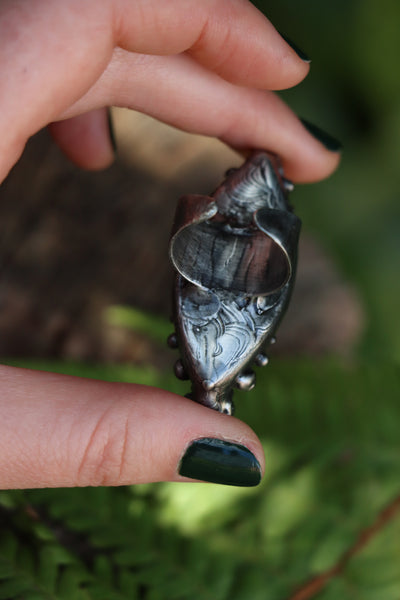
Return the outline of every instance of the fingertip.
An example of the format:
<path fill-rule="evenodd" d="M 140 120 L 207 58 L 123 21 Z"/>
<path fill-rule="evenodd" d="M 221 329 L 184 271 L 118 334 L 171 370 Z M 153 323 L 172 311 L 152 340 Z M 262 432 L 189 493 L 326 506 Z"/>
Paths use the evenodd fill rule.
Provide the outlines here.
<path fill-rule="evenodd" d="M 254 431 L 244 422 L 234 417 L 219 413 L 187 399 L 163 392 L 164 396 L 157 410 L 161 429 L 159 433 L 161 441 L 162 432 L 168 432 L 168 441 L 171 445 L 169 449 L 164 448 L 163 457 L 172 452 L 172 459 L 168 466 L 171 472 L 164 472 L 163 478 L 174 481 L 199 481 L 244 487 L 251 487 L 259 484 L 265 470 L 265 459 L 262 444 Z M 171 409 L 174 405 L 174 420 L 170 423 Z"/>
<path fill-rule="evenodd" d="M 222 439 L 205 437 L 192 441 L 186 450 L 180 462 L 178 471 L 180 475 L 186 478 L 213 483 L 243 487 L 253 487 L 258 485 L 262 478 L 262 469 L 259 461 L 253 453 L 244 445 Z"/>
<path fill-rule="evenodd" d="M 300 59 L 303 63 L 310 64 L 311 60 L 307 54 L 296 44 L 289 38 L 287 36 L 280 32 L 281 36 L 284 40 L 290 47 Z"/>
<path fill-rule="evenodd" d="M 54 122 L 49 125 L 49 129 L 55 141 L 64 153 L 73 163 L 82 168 L 90 170 L 101 170 L 111 165 L 115 158 L 116 150 L 116 145 L 111 115 L 109 109 L 105 108 L 101 108 L 62 121 Z"/>
<path fill-rule="evenodd" d="M 335 153 L 340 153 L 343 148 L 342 143 L 330 134 L 322 129 L 318 126 L 305 119 L 301 118 L 300 121 L 307 131 L 309 133 L 329 151 Z"/>
<path fill-rule="evenodd" d="M 315 183 L 330 177 L 337 169 L 341 160 L 341 152 L 333 152 L 323 149 L 318 148 L 313 152 L 308 150 L 307 154 L 303 157 L 298 156 L 291 158 L 282 157 L 282 162 L 285 174 L 289 179 L 296 183 Z"/>
<path fill-rule="evenodd" d="M 223 0 L 213 5 L 213 18 L 210 20 L 207 8 L 203 14 L 204 22 L 201 33 L 187 51 L 195 60 L 224 79 L 234 84 L 264 90 L 280 90 L 294 86 L 305 78 L 309 70 L 309 58 L 294 45 L 284 39 L 264 14 L 251 3 L 241 0 Z"/>
<path fill-rule="evenodd" d="M 278 91 L 294 87 L 303 81 L 309 73 L 311 64 L 311 60 L 297 45 L 282 34 L 275 30 L 279 43 L 275 41 L 276 50 L 275 51 L 276 71 L 277 72 L 275 85 L 263 88 Z"/>
<path fill-rule="evenodd" d="M 283 157 L 283 166 L 288 177 L 299 183 L 313 183 L 327 178 L 333 174 L 338 167 L 341 160 L 342 152 L 342 144 L 334 137 L 319 127 L 304 119 L 298 119 L 295 130 L 299 130 L 298 139 L 302 141 L 304 152 L 291 156 Z"/>
<path fill-rule="evenodd" d="M 164 481 L 200 481 L 245 487 L 251 487 L 260 483 L 264 469 L 264 453 L 260 442 L 255 433 L 246 424 L 235 418 L 224 415 L 174 394 L 148 387 L 122 384 L 111 389 L 118 390 L 119 399 L 117 404 L 110 399 L 109 408 L 102 408 L 101 419 L 94 413 L 94 420 L 88 426 L 83 437 L 90 440 L 83 455 L 78 457 L 79 471 L 76 481 L 78 485 L 126 485 Z"/>

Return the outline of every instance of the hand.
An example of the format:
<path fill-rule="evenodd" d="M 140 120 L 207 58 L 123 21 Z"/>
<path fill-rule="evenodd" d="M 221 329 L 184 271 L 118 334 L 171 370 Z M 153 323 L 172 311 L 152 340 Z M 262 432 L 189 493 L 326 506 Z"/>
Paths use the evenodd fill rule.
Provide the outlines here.
<path fill-rule="evenodd" d="M 295 181 L 315 181 L 332 173 L 340 159 L 310 134 L 285 104 L 269 90 L 294 86 L 306 76 L 309 67 L 280 36 L 266 18 L 245 0 L 171 0 L 167 2 L 144 0 L 3 0 L 0 7 L 0 71 L 1 75 L 0 148 L 0 181 L 20 157 L 28 137 L 49 124 L 55 139 L 69 157 L 82 167 L 95 169 L 106 166 L 114 159 L 104 106 L 117 105 L 139 110 L 187 131 L 218 137 L 236 149 L 263 148 L 280 154 L 287 176 Z M 0 488 L 105 485 L 116 485 L 165 480 L 203 479 L 239 485 L 256 485 L 264 468 L 262 446 L 254 433 L 243 423 L 161 390 L 135 385 L 111 384 L 8 367 L 0 367 Z"/>

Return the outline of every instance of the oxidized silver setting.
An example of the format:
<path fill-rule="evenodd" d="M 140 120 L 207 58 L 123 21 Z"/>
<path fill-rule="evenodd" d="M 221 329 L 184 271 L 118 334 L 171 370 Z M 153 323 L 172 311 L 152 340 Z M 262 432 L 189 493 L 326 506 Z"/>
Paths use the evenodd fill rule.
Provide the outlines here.
<path fill-rule="evenodd" d="M 175 375 L 181 379 L 191 379 L 192 385 L 191 399 L 226 414 L 233 414 L 233 387 L 248 391 L 255 386 L 255 376 L 250 364 L 265 366 L 268 361 L 264 347 L 273 341 L 275 331 L 286 310 L 294 283 L 297 258 L 297 248 L 301 223 L 288 203 L 286 194 L 293 189 L 292 183 L 285 179 L 278 158 L 266 152 L 255 152 L 240 168 L 228 171 L 225 180 L 211 196 L 189 195 L 181 198 L 177 207 L 170 244 L 170 257 L 176 272 L 174 288 L 174 309 L 173 320 L 176 332 L 169 337 L 169 346 L 180 348 L 181 358 L 175 363 Z"/>

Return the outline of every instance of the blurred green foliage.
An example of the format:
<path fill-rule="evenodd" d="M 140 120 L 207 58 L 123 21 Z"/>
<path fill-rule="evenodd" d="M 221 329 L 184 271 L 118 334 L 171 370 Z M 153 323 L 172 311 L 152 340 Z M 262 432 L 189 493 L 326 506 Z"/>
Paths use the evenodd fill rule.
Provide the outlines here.
<path fill-rule="evenodd" d="M 259 373 L 259 384 L 252 394 L 237 394 L 238 413 L 258 432 L 266 451 L 267 469 L 263 483 L 257 488 L 235 488 L 205 484 L 154 484 L 123 488 L 71 489 L 0 493 L 0 598 L 42 599 L 135 598 L 164 599 L 285 600 L 300 584 L 332 567 L 355 542 L 360 532 L 375 522 L 377 514 L 399 493 L 399 435 L 400 406 L 395 392 L 400 382 L 399 368 L 363 366 L 353 370 L 328 361 L 321 361 L 316 369 L 312 361 L 282 360 Z M 321 593 L 321 598 L 396 600 L 400 597 L 400 519 L 399 515 L 376 534 Z M 106 371 L 102 368 L 88 370 L 86 375 L 113 380 L 148 382 L 148 372 L 116 366 Z M 158 374 L 153 383 L 181 394 L 188 385 L 175 380 L 170 374 Z M 64 373 L 76 374 L 75 365 L 61 365 Z"/>
<path fill-rule="evenodd" d="M 342 165 L 333 177 L 318 185 L 299 187 L 292 196 L 306 229 L 311 230 L 329 250 L 348 279 L 355 283 L 365 304 L 368 325 L 359 353 L 372 358 L 400 360 L 400 320 L 397 315 L 400 299 L 400 168 L 400 76 L 398 66 L 400 55 L 400 4 L 394 0 L 375 1 L 339 0 L 333 3 L 322 3 L 315 0 L 300 2 L 282 0 L 277 3 L 257 2 L 277 28 L 299 45 L 312 59 L 310 74 L 299 86 L 281 94 L 297 113 L 325 129 L 344 143 Z"/>
<path fill-rule="evenodd" d="M 131 329 L 138 333 L 142 333 L 146 335 L 154 341 L 164 344 L 168 336 L 171 332 L 171 325 L 164 318 L 153 315 L 147 314 L 132 307 L 118 306 L 110 306 L 105 312 L 104 319 L 109 325 Z"/>
<path fill-rule="evenodd" d="M 344 142 L 343 162 L 337 174 L 322 184 L 299 187 L 292 197 L 304 224 L 329 250 L 347 279 L 356 285 L 368 316 L 368 327 L 352 366 L 345 366 L 334 360 L 274 360 L 265 371 L 258 373 L 258 385 L 251 394 L 237 394 L 238 415 L 253 427 L 264 443 L 268 468 L 263 483 L 256 489 L 240 489 L 204 484 L 162 484 L 110 489 L 78 489 L 0 493 L 0 599 L 41 599 L 138 598 L 170 600 L 176 599 L 284 600 L 305 582 L 333 567 L 356 542 L 360 533 L 373 524 L 382 509 L 399 496 L 400 435 L 399 368 L 393 364 L 400 359 L 399 281 L 400 172 L 398 166 L 400 139 L 400 78 L 397 65 L 400 55 L 400 4 L 394 0 L 338 0 L 334 3 L 282 1 L 262 4 L 275 26 L 307 52 L 313 60 L 309 77 L 296 89 L 281 93 L 297 113 L 329 131 Z M 400 515 L 395 513 L 339 570 L 320 592 L 308 596 L 322 600 L 398 600 L 400 596 Z M 124 366 L 93 366 L 26 362 L 26 366 L 115 381 L 136 381 L 185 394 L 188 386 L 155 369 Z M 131 327 L 157 341 L 165 337 L 169 324 L 118 306 L 107 315 L 114 325 Z"/>

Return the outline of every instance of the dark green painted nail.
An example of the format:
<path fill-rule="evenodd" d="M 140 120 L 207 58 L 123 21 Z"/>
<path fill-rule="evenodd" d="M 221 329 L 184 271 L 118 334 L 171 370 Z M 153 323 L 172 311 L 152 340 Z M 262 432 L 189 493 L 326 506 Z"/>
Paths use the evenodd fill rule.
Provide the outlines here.
<path fill-rule="evenodd" d="M 342 149 L 342 144 L 336 139 L 329 134 L 324 131 L 317 126 L 304 119 L 300 119 L 302 123 L 309 133 L 325 146 L 329 150 L 333 152 L 340 152 Z"/>
<path fill-rule="evenodd" d="M 261 470 L 259 462 L 253 454 L 244 446 L 234 443 L 212 438 L 202 438 L 193 442 L 186 451 L 180 463 L 179 474 L 186 477 L 208 482 L 228 485 L 249 487 L 258 485 L 261 480 Z"/>
<path fill-rule="evenodd" d="M 281 36 L 286 42 L 294 51 L 303 62 L 307 63 L 311 63 L 311 60 L 306 53 L 305 53 L 293 42 L 286 36 L 284 34 L 280 33 Z"/>
<path fill-rule="evenodd" d="M 111 113 L 111 111 L 108 107 L 107 115 L 108 119 L 108 124 L 110 140 L 115 155 L 117 152 L 117 148 L 116 141 L 113 124 Z"/>

